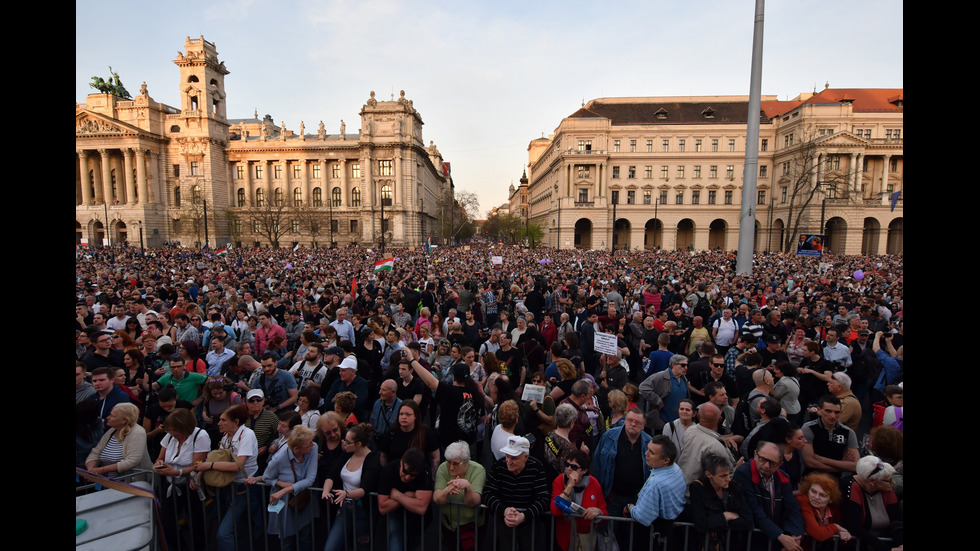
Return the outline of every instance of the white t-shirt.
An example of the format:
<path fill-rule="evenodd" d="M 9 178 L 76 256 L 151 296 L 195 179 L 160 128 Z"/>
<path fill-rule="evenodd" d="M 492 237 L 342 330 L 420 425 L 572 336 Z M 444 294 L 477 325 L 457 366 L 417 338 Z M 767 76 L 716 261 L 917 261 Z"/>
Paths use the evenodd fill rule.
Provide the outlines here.
<path fill-rule="evenodd" d="M 169 434 L 164 435 L 160 446 L 165 449 L 164 458 L 165 463 L 174 468 L 179 470 L 190 466 L 194 464 L 193 454 L 202 452 L 206 454 L 211 450 L 211 441 L 208 433 L 199 428 L 195 428 L 193 433 L 181 444 Z"/>
<path fill-rule="evenodd" d="M 245 475 L 239 470 L 236 476 L 236 482 L 244 482 L 246 476 L 250 477 L 255 475 L 258 467 L 257 462 L 258 448 L 257 439 L 254 432 L 247 427 L 241 426 L 230 439 L 226 435 L 222 441 L 222 445 L 231 450 L 233 456 L 237 457 L 244 456 L 246 460 L 244 465 Z"/>

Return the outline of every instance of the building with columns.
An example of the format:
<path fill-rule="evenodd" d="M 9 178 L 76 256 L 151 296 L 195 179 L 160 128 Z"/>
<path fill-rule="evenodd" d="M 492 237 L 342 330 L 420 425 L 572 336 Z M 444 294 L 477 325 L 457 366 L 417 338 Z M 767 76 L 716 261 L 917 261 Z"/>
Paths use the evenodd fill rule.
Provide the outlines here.
<path fill-rule="evenodd" d="M 377 100 L 373 91 L 360 111 L 360 128 L 348 133 L 343 120 L 337 132 L 328 132 L 322 121 L 308 132 L 301 120 L 293 130 L 267 116 L 229 120 L 224 78 L 229 72 L 212 42 L 187 37 L 184 52 L 178 54 L 180 108 L 153 101 L 144 83 L 135 99 L 124 99 L 108 94 L 90 94 L 84 103 L 76 103 L 76 243 L 100 244 L 104 240 L 138 242 L 140 229 L 147 246 L 177 241 L 187 245 L 203 244 L 205 216 L 211 247 L 233 243 L 266 246 L 274 236 L 280 245 L 375 244 L 381 241 L 400 246 L 418 245 L 435 231 L 438 199 L 453 185 L 438 148 L 430 141 L 426 147 L 422 139 L 423 120 L 403 91 L 389 101 Z"/>
<path fill-rule="evenodd" d="M 737 248 L 747 129 L 748 96 L 707 96 L 703 97 L 605 98 L 592 100 L 561 121 L 554 134 L 530 141 L 527 198 L 530 221 L 545 229 L 544 244 L 558 248 L 733 249 Z M 816 94 L 802 94 L 791 101 L 780 101 L 774 96 L 762 97 L 757 194 L 753 202 L 756 250 L 781 250 L 790 246 L 798 233 L 824 233 L 828 250 L 842 254 L 902 252 L 904 226 L 901 199 L 892 211 L 891 196 L 903 189 L 903 90 L 895 89 L 827 89 Z"/>

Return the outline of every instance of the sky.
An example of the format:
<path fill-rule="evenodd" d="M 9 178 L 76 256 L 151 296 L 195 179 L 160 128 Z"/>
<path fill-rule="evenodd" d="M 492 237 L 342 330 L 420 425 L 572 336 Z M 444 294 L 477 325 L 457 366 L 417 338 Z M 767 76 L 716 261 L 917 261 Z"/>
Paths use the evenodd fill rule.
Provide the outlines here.
<path fill-rule="evenodd" d="M 76 102 L 85 102 L 92 76 L 108 77 L 110 65 L 132 95 L 144 80 L 152 99 L 178 107 L 178 67 L 172 63 L 188 36 L 213 42 L 230 73 L 225 79 L 228 118 L 250 118 L 255 110 L 295 130 L 303 120 L 309 134 L 322 119 L 329 132 L 336 133 L 343 118 L 350 133 L 357 131 L 360 110 L 373 89 L 381 100 L 404 91 L 424 120 L 423 142 L 433 141 L 451 166 L 457 191 L 472 191 L 479 197 L 481 215 L 507 201 L 509 184 L 517 186 L 528 161 L 528 142 L 550 134 L 585 101 L 602 97 L 748 95 L 755 1 L 745 0 L 579 2 L 542 0 L 534 2 L 402 1 L 306 0 L 290 1 L 242 0 L 146 2 L 76 1 Z M 832 88 L 903 88 L 903 3 L 897 0 L 823 1 L 772 0 L 766 4 L 762 93 L 787 100 L 830 84 Z"/>

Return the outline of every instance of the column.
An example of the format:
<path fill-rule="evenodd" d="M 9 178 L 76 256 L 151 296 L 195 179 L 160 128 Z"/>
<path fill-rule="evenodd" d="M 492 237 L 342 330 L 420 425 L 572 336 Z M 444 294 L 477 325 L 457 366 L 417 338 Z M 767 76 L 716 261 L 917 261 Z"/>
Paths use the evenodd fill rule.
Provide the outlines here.
<path fill-rule="evenodd" d="M 138 185 L 138 199 L 139 203 L 145 204 L 149 202 L 146 168 L 146 160 L 147 150 L 140 148 L 135 149 L 136 165 L 136 180 L 135 185 Z M 127 167 L 127 174 L 131 173 L 132 169 Z"/>
<path fill-rule="evenodd" d="M 284 173 L 282 179 L 284 191 L 284 200 L 286 204 L 292 204 L 293 199 L 290 176 L 290 164 L 288 160 L 283 160 L 283 169 Z"/>
<path fill-rule="evenodd" d="M 890 162 L 891 154 L 884 154 L 883 160 L 881 190 L 880 191 L 882 200 L 881 205 L 890 205 L 890 196 L 888 193 L 888 178 L 890 167 Z"/>
<path fill-rule="evenodd" d="M 126 191 L 127 203 L 135 205 L 137 197 L 135 181 L 132 175 L 133 169 L 133 150 L 129 148 L 126 148 L 122 150 L 124 158 L 123 169 L 123 173 Z"/>
<path fill-rule="evenodd" d="M 272 164 L 269 160 L 258 161 L 263 165 L 263 182 L 266 196 L 265 200 L 270 202 L 274 201 L 274 192 L 271 172 Z"/>
<path fill-rule="evenodd" d="M 347 159 L 340 159 L 341 188 L 344 195 L 343 205 L 344 204 L 351 206 L 350 199 L 351 187 L 348 182 L 347 171 Z"/>
<path fill-rule="evenodd" d="M 108 150 L 104 149 L 98 149 L 101 160 L 101 179 L 102 203 L 111 204 L 112 200 L 111 180 L 110 157 Z"/>
<path fill-rule="evenodd" d="M 328 164 L 327 159 L 324 158 L 319 160 L 321 176 L 322 196 L 327 206 L 331 205 L 331 192 L 329 180 L 329 176 L 327 172 L 328 168 Z"/>
<path fill-rule="evenodd" d="M 605 177 L 604 179 L 605 163 L 597 163 L 597 191 L 596 196 L 594 200 L 604 196 L 604 191 Z"/>
<path fill-rule="evenodd" d="M 697 250 L 707 250 L 708 248 L 710 227 L 709 225 L 699 225 L 695 227 L 694 234 L 694 248 Z"/>
<path fill-rule="evenodd" d="M 858 192 L 860 192 L 862 197 L 864 196 L 863 165 L 865 156 L 864 152 L 856 154 L 855 167 L 855 187 Z"/>
<path fill-rule="evenodd" d="M 858 173 L 856 168 L 857 166 L 857 153 L 851 153 L 849 157 L 849 172 L 850 172 L 848 184 L 849 189 L 853 191 L 857 191 L 857 183 Z"/>
<path fill-rule="evenodd" d="M 301 178 L 304 196 L 304 204 L 308 206 L 312 206 L 312 191 L 308 168 L 307 166 L 308 162 L 305 158 L 299 161 L 301 166 Z"/>
<path fill-rule="evenodd" d="M 87 161 L 87 152 L 84 150 L 77 150 L 77 154 L 79 159 L 79 163 L 81 180 L 81 187 L 82 205 L 91 205 L 93 199 L 92 195 L 91 184 L 89 177 L 89 171 Z"/>

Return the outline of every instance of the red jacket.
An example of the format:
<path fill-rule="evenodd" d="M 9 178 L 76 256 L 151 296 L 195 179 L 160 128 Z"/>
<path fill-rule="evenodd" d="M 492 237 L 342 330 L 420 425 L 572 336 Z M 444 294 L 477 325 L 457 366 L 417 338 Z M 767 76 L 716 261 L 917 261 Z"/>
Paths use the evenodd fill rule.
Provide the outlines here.
<path fill-rule="evenodd" d="M 570 543 L 570 520 L 554 503 L 554 499 L 564 491 L 565 485 L 564 474 L 559 474 L 553 481 L 550 505 L 552 514 L 555 518 L 555 527 L 556 537 L 560 547 L 567 551 Z M 603 515 L 607 517 L 608 513 L 601 486 L 595 476 L 590 476 L 589 483 L 584 493 L 581 504 L 583 508 L 599 507 Z M 576 533 L 589 533 L 593 528 L 593 522 L 579 518 L 576 521 Z"/>

